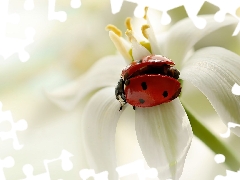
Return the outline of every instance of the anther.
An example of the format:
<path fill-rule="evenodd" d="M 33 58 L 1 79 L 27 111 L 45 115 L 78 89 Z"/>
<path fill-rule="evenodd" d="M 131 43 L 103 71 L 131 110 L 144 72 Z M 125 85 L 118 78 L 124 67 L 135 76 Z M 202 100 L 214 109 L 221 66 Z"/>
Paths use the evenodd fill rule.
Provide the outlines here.
<path fill-rule="evenodd" d="M 144 17 L 145 21 L 147 19 L 147 15 L 148 7 L 145 7 L 144 10 L 145 11 L 143 19 Z"/>
<path fill-rule="evenodd" d="M 131 18 L 129 17 L 127 17 L 125 21 L 125 25 L 128 30 L 132 30 L 131 22 Z"/>
<path fill-rule="evenodd" d="M 111 24 L 108 25 L 104 28 L 108 31 L 112 31 L 113 32 L 120 37 L 122 36 L 122 34 L 121 30 L 120 30 L 115 26 Z"/>
<path fill-rule="evenodd" d="M 145 38 L 148 39 L 148 34 L 146 30 L 149 28 L 150 28 L 150 26 L 146 24 L 147 25 L 143 25 L 141 28 L 142 33 Z"/>

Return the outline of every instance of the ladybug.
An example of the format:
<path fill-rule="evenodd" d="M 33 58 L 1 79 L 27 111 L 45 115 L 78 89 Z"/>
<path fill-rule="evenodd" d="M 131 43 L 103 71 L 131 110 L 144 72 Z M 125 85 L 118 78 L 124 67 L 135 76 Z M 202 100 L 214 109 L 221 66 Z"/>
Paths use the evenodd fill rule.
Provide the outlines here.
<path fill-rule="evenodd" d="M 181 85 L 178 80 L 180 73 L 177 69 L 173 67 L 175 64 L 173 61 L 161 55 L 150 55 L 138 60 L 133 62 L 122 70 L 121 77 L 115 89 L 115 94 L 116 98 L 120 103 L 120 110 L 122 110 L 122 107 L 127 103 L 133 106 L 133 110 L 136 107 L 150 107 L 169 102 L 178 97 L 181 91 Z"/>

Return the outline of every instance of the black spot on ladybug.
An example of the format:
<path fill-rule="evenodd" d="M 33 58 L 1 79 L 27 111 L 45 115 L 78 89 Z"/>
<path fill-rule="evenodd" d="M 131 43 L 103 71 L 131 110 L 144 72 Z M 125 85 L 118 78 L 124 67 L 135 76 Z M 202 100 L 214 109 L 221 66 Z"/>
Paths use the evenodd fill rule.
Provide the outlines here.
<path fill-rule="evenodd" d="M 142 104 L 146 101 L 142 99 L 139 99 L 139 102 Z"/>
<path fill-rule="evenodd" d="M 142 82 L 141 85 L 143 90 L 146 90 L 147 89 L 147 85 L 146 82 Z"/>
<path fill-rule="evenodd" d="M 164 91 L 162 95 L 165 97 L 169 96 L 168 95 L 168 92 L 166 91 Z"/>
<path fill-rule="evenodd" d="M 129 79 L 125 81 L 125 85 L 128 86 L 130 84 L 130 80 Z"/>

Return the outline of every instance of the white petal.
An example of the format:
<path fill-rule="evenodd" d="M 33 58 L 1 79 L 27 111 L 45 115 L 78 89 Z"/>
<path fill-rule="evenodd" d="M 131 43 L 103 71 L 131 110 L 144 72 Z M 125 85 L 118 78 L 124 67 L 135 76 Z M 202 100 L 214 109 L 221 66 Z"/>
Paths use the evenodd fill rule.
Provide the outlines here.
<path fill-rule="evenodd" d="M 158 172 L 158 177 L 163 180 L 170 178 L 174 180 L 179 178 L 182 173 L 183 167 L 187 153 L 190 146 L 193 135 L 190 123 L 186 114 L 178 98 L 171 102 L 159 105 L 154 107 L 148 108 L 136 108 L 136 130 L 138 141 L 144 156 L 149 166 L 152 167 L 157 168 Z"/>
<path fill-rule="evenodd" d="M 122 69 L 126 66 L 124 59 L 120 56 L 108 56 L 101 59 L 94 64 L 89 71 L 78 79 L 73 82 L 70 83 L 51 92 L 46 91 L 46 95 L 50 100 L 61 108 L 68 110 L 69 110 L 75 107 L 75 106 L 79 101 L 90 93 L 100 88 L 111 86 L 111 87 L 116 86 L 121 74 Z"/>
<path fill-rule="evenodd" d="M 145 47 L 140 44 L 134 36 L 131 30 L 127 30 L 129 31 L 126 31 L 126 34 L 130 40 L 132 44 L 132 55 L 134 60 L 139 60 L 146 56 L 150 55 L 151 54 Z"/>
<path fill-rule="evenodd" d="M 129 44 L 125 39 L 124 39 L 121 37 L 120 37 L 113 32 L 111 31 L 109 31 L 109 36 L 112 41 L 117 49 L 121 54 L 124 58 L 127 64 L 131 63 L 132 61 L 132 59 L 129 53 L 129 51 L 131 48 L 130 42 Z"/>
<path fill-rule="evenodd" d="M 146 56 L 151 55 L 151 54 L 145 47 L 140 44 L 135 40 L 132 40 L 132 55 L 134 60 L 139 60 Z"/>
<path fill-rule="evenodd" d="M 205 36 L 214 31 L 221 28 L 222 27 L 234 24 L 237 24 L 238 20 L 237 19 L 233 17 L 227 16 L 226 17 L 225 21 L 221 23 L 217 22 L 216 21 L 212 15 L 203 15 L 198 17 L 206 19 L 207 23 L 206 27 L 203 29 L 199 29 L 195 27 L 195 26 L 189 18 L 183 20 L 174 25 L 169 31 L 167 36 L 164 42 L 160 44 L 160 47 L 163 52 L 163 55 L 168 57 L 172 59 L 176 64 L 177 68 L 179 68 L 181 64 L 181 62 L 184 58 L 188 51 L 201 39 Z"/>
<path fill-rule="evenodd" d="M 98 173 L 104 171 L 109 171 L 109 179 L 113 180 L 117 179 L 117 175 L 115 170 L 116 166 L 115 141 L 115 135 L 117 123 L 121 113 L 119 110 L 120 105 L 118 101 L 114 98 L 114 91 L 115 91 L 113 87 L 107 87 L 109 88 L 104 88 L 97 92 L 91 99 L 87 105 L 83 115 L 82 129 L 84 148 L 87 156 L 87 160 L 89 164 L 90 168 L 92 168 Z"/>
<path fill-rule="evenodd" d="M 206 96 L 222 120 L 226 125 L 230 122 L 240 124 L 240 96 L 232 94 L 232 86 L 236 83 L 240 84 L 240 56 L 230 51 L 223 48 L 217 47 L 207 47 L 196 52 L 187 62 L 184 66 L 181 72 L 180 76 L 183 80 L 187 80 L 191 82 L 195 86 Z M 232 128 L 232 132 L 233 132 L 240 137 L 240 128 Z"/>
<path fill-rule="evenodd" d="M 161 54 L 160 48 L 157 42 L 155 34 L 152 27 L 150 26 L 151 27 L 146 30 L 148 34 L 148 39 L 150 43 L 152 52 L 152 54 L 157 54 L 157 55 Z"/>
<path fill-rule="evenodd" d="M 148 37 L 149 35 L 148 39 L 151 45 L 152 54 L 161 54 L 161 50 L 157 41 L 157 32 L 161 34 L 163 33 L 164 25 L 163 27 L 162 23 L 159 23 L 159 19 L 161 19 L 162 15 L 163 14 L 159 11 L 154 9 L 149 8 L 147 12 L 147 21 L 150 27 L 151 28 L 147 29 Z"/>

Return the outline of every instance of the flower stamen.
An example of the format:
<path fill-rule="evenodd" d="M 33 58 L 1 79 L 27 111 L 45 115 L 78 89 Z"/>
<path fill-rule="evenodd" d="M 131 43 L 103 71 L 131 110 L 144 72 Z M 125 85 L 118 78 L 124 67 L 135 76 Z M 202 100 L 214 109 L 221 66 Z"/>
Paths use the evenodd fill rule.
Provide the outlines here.
<path fill-rule="evenodd" d="M 111 24 L 107 25 L 105 28 L 106 30 L 114 32 L 114 33 L 120 37 L 122 36 L 122 31 L 115 26 Z"/>
<path fill-rule="evenodd" d="M 127 29 L 125 33 L 127 37 L 128 37 L 130 42 L 136 41 L 137 42 L 136 38 L 133 36 L 132 30 L 128 29 Z"/>
<path fill-rule="evenodd" d="M 148 49 L 143 46 L 142 45 L 142 44 L 138 42 L 136 38 L 134 36 L 131 30 L 128 30 L 124 33 L 128 36 L 129 40 L 132 44 L 132 49 L 130 49 L 129 54 L 132 56 L 133 60 L 137 60 L 141 59 L 141 58 L 151 54 L 148 50 Z"/>
<path fill-rule="evenodd" d="M 125 21 L 125 25 L 128 30 L 132 30 L 131 22 L 131 18 L 129 17 L 127 17 Z"/>
<path fill-rule="evenodd" d="M 144 10 L 145 11 L 143 19 L 144 17 L 145 21 L 147 19 L 147 15 L 148 7 L 145 7 Z"/>
<path fill-rule="evenodd" d="M 150 28 L 150 26 L 146 24 L 147 25 L 143 25 L 141 28 L 142 33 L 145 38 L 148 39 L 150 38 L 148 38 L 149 36 L 146 30 L 149 28 Z"/>

